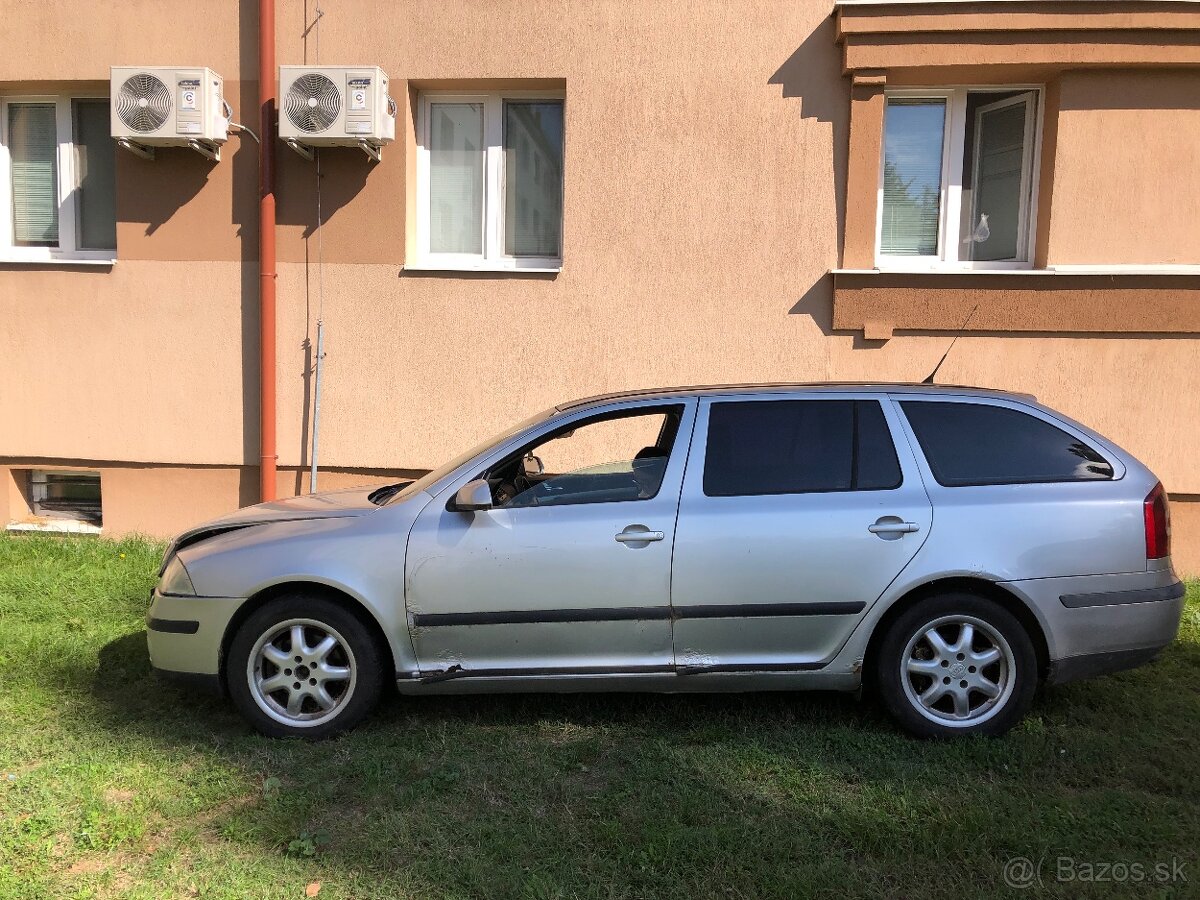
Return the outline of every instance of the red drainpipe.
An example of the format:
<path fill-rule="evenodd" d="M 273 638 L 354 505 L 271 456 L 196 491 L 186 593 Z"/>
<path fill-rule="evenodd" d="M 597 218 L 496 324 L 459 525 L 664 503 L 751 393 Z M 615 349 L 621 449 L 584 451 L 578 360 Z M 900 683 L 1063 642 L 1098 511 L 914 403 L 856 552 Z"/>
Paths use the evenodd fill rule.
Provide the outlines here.
<path fill-rule="evenodd" d="M 259 79 L 261 120 L 260 167 L 260 210 L 259 227 L 260 249 L 260 499 L 265 502 L 276 498 L 276 258 L 275 153 L 276 76 L 275 71 L 275 13 L 274 0 L 259 0 Z"/>

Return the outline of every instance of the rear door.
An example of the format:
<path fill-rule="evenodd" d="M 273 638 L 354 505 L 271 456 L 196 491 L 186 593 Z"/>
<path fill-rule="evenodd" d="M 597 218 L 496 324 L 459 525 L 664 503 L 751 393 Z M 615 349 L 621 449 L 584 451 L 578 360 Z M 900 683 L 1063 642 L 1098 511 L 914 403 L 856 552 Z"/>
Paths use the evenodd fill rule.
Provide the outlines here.
<path fill-rule="evenodd" d="M 836 654 L 865 611 L 913 557 L 930 532 L 932 511 L 912 454 L 902 433 L 892 402 L 873 394 L 813 392 L 793 395 L 718 396 L 702 400 L 681 498 L 672 579 L 675 660 L 680 671 L 781 671 L 819 668 Z"/>

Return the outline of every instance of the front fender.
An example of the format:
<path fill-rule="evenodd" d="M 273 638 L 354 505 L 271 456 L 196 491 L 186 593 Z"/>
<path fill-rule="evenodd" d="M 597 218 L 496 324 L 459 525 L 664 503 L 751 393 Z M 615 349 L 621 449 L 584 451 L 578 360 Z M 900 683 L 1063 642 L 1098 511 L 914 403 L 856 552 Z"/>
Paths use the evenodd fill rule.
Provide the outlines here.
<path fill-rule="evenodd" d="M 386 637 L 398 670 L 410 671 L 416 668 L 404 600 L 404 568 L 408 535 L 417 514 L 431 498 L 423 493 L 405 502 L 381 508 L 377 513 L 367 516 L 286 521 L 245 527 L 184 548 L 179 555 L 199 596 L 251 598 L 285 584 L 320 585 L 353 598 L 375 619 Z"/>

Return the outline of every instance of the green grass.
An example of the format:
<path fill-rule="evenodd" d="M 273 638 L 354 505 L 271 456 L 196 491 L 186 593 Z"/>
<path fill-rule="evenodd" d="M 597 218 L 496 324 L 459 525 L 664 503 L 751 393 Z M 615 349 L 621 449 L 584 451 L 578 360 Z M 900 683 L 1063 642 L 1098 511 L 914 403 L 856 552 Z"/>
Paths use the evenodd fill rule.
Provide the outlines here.
<path fill-rule="evenodd" d="M 1002 880 L 1002 865 L 1014 855 L 1043 861 L 1042 881 L 1052 890 L 1057 856 L 1098 863 L 1183 861 L 1189 882 L 1169 887 L 1074 883 L 1061 889 L 1077 896 L 1185 896 L 1200 882 L 1200 781 L 1196 753 L 1200 706 L 1200 585 L 1192 585 L 1180 640 L 1156 664 L 1136 671 L 1043 692 L 1027 721 L 1005 739 L 922 744 L 900 734 L 874 705 L 840 695 L 660 696 L 535 696 L 389 699 L 369 723 L 349 736 L 319 744 L 264 739 L 252 734 L 227 704 L 159 683 L 149 672 L 142 619 L 161 547 L 143 542 L 0 537 L 0 897 L 303 897 L 306 885 L 321 882 L 320 897 L 448 898 L 471 897 L 725 898 L 835 896 L 1014 896 Z"/>

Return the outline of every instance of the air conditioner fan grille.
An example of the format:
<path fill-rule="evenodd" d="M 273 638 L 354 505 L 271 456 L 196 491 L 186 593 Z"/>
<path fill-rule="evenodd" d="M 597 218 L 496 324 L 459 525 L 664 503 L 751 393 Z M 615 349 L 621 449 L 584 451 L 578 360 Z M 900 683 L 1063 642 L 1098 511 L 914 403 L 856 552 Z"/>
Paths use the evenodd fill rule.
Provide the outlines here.
<path fill-rule="evenodd" d="M 158 130 L 166 123 L 172 108 L 172 99 L 170 91 L 160 79 L 148 73 L 139 73 L 126 79 L 119 90 L 116 102 L 117 113 L 123 124 L 132 130 L 143 134 Z"/>
<path fill-rule="evenodd" d="M 300 76 L 289 86 L 284 102 L 286 115 L 292 124 L 301 131 L 313 134 L 328 130 L 336 121 L 341 105 L 341 96 L 334 82 L 322 74 L 310 72 Z"/>

